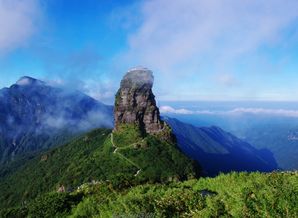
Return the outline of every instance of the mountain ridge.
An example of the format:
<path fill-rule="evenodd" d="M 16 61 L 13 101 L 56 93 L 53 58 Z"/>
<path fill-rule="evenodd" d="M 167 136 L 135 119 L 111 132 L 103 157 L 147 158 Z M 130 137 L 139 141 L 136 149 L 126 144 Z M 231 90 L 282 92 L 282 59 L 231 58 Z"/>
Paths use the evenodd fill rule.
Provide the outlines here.
<path fill-rule="evenodd" d="M 0 163 L 6 162 L 15 156 L 21 154 L 51 147 L 65 142 L 79 133 L 87 131 L 93 128 L 105 126 L 112 127 L 112 107 L 107 106 L 84 94 L 78 91 L 71 91 L 58 87 L 53 87 L 39 80 L 26 76 L 19 79 L 18 82 L 6 88 L 0 90 L 0 153 L 2 154 L 0 158 Z"/>
<path fill-rule="evenodd" d="M 190 124 L 184 123 L 174 118 L 164 117 L 164 119 L 168 122 L 177 138 L 179 148 L 191 158 L 200 162 L 207 175 L 216 175 L 221 172 L 240 171 L 257 171 L 268 172 L 279 169 L 279 168 L 271 152 L 265 149 L 256 149 L 248 143 L 238 138 L 230 133 L 224 131 L 220 128 L 215 126 L 207 127 L 196 127 Z"/>

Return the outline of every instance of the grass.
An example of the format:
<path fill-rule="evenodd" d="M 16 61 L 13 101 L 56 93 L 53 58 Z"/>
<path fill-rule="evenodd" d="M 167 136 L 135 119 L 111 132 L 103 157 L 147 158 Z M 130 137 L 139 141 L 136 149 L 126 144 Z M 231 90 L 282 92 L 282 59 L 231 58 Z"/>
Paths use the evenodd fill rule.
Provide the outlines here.
<path fill-rule="evenodd" d="M 6 210 L 1 212 L 2 217 L 10 217 L 6 214 L 12 215 L 16 218 L 18 214 L 24 214 L 30 217 L 41 217 L 35 215 L 42 214 L 42 217 L 69 217 L 75 218 L 82 217 L 127 217 L 132 216 L 136 217 L 140 216 L 161 217 L 277 217 L 286 217 L 293 218 L 298 216 L 298 172 L 248 173 L 236 173 L 222 174 L 214 178 L 207 178 L 193 179 L 183 182 L 174 182 L 166 184 L 145 184 L 120 190 L 106 182 L 84 185 L 82 189 L 69 193 L 52 193 L 46 194 L 38 198 L 25 207 Z"/>

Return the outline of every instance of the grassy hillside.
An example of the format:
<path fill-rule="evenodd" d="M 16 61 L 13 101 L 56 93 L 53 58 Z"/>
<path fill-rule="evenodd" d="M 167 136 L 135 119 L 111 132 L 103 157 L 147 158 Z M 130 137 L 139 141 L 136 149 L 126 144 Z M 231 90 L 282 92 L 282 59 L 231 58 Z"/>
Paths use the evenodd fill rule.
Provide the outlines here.
<path fill-rule="evenodd" d="M 275 172 L 266 174 L 260 173 L 238 173 L 222 174 L 214 178 L 204 178 L 166 184 L 146 184 L 122 190 L 119 190 L 107 182 L 94 184 L 85 184 L 78 190 L 68 193 L 57 193 L 53 192 L 41 196 L 29 204 L 21 208 L 9 209 L 2 212 L 2 217 L 22 217 L 26 216 L 35 217 L 116 217 L 229 217 L 298 217 L 298 172 L 278 173 Z"/>
<path fill-rule="evenodd" d="M 56 190 L 63 185 L 66 190 L 72 190 L 84 183 L 93 181 L 106 181 L 112 184 L 113 187 L 122 188 L 144 183 L 167 182 L 174 180 L 183 180 L 194 177 L 198 174 L 198 169 L 195 164 L 180 152 L 175 145 L 162 141 L 155 137 L 151 136 L 143 137 L 132 127 L 128 127 L 124 131 L 116 133 L 112 135 L 110 130 L 104 129 L 99 129 L 91 132 L 63 146 L 51 150 L 45 153 L 39 155 L 29 160 L 22 166 L 16 165 L 13 173 L 2 173 L 3 177 L 0 178 L 0 208 L 24 204 L 44 193 Z M 124 138 L 127 137 L 134 140 L 130 141 Z"/>

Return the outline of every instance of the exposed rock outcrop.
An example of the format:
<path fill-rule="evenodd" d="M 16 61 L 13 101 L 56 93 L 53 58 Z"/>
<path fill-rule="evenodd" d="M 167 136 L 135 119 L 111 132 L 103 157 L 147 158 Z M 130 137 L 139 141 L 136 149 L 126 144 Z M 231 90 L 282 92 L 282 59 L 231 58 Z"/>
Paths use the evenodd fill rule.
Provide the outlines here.
<path fill-rule="evenodd" d="M 152 71 L 145 68 L 133 68 L 126 73 L 121 82 L 120 87 L 116 95 L 114 114 L 115 122 L 115 130 L 117 130 L 121 124 L 135 124 L 139 126 L 143 133 L 152 134 L 158 134 L 162 132 L 166 129 L 169 130 L 169 126 L 160 119 L 160 115 L 158 107 L 156 105 L 155 97 L 152 90 L 154 79 Z"/>

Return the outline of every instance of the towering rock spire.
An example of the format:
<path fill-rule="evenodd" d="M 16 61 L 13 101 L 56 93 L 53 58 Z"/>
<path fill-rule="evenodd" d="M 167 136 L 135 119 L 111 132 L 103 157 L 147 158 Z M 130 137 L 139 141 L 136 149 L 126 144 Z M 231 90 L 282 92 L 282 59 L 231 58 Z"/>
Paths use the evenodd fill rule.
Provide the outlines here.
<path fill-rule="evenodd" d="M 153 134 L 160 133 L 167 125 L 160 119 L 160 115 L 158 107 L 156 105 L 155 97 L 152 91 L 152 88 L 154 79 L 152 71 L 145 68 L 133 68 L 126 73 L 121 82 L 120 88 L 117 93 L 116 96 L 114 113 L 115 123 L 115 130 L 117 130 L 121 124 L 137 124 L 141 129 L 144 133 Z"/>

